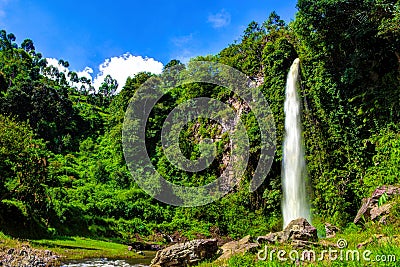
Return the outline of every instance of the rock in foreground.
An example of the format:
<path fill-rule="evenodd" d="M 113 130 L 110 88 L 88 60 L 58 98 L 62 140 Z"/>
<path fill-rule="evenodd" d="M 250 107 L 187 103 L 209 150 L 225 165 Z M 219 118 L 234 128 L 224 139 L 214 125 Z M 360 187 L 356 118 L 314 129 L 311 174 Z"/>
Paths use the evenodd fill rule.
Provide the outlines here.
<path fill-rule="evenodd" d="M 400 194 L 400 187 L 390 185 L 388 186 L 383 186 L 376 188 L 371 197 L 369 198 L 365 198 L 362 200 L 362 204 L 354 220 L 354 223 L 358 223 L 363 216 L 366 219 L 374 220 L 380 218 L 380 222 L 384 222 L 386 215 L 390 213 L 391 204 L 379 205 L 379 199 L 384 195 L 387 200 L 391 198 L 392 196 Z"/>
<path fill-rule="evenodd" d="M 302 218 L 298 218 L 298 219 L 291 221 L 287 227 L 283 230 L 284 234 L 284 238 L 286 241 L 293 240 L 307 241 L 311 241 L 315 242 L 318 241 L 317 231 L 316 228 L 311 225 L 306 219 Z"/>
<path fill-rule="evenodd" d="M 21 267 L 29 267 L 60 266 L 59 256 L 54 254 L 52 251 L 46 250 L 31 249 L 29 245 L 23 245 L 19 248 L 4 248 L 0 250 L 0 266 L 8 267 L 12 267 L 16 266 Z"/>
<path fill-rule="evenodd" d="M 217 241 L 216 239 L 198 239 L 187 242 L 175 244 L 162 250 L 158 251 L 155 257 L 152 261 L 150 266 L 155 267 L 171 267 L 190 266 L 195 265 L 201 261 L 207 259 L 211 258 L 215 255 L 218 250 Z"/>
<path fill-rule="evenodd" d="M 247 253 L 246 252 L 255 250 L 259 245 L 260 244 L 252 242 L 252 238 L 249 235 L 237 241 L 232 241 L 225 244 L 221 247 L 222 253 L 222 254 L 217 260 L 217 261 L 224 260 L 228 259 L 234 255 Z"/>
<path fill-rule="evenodd" d="M 283 243 L 292 242 L 292 244 L 300 245 L 318 241 L 317 231 L 316 228 L 309 224 L 307 220 L 303 218 L 298 218 L 298 219 L 291 221 L 287 227 L 283 231 L 269 234 L 265 236 L 259 236 L 256 240 L 260 243 L 276 243 L 274 242 Z"/>
<path fill-rule="evenodd" d="M 325 223 L 325 228 L 326 236 L 327 238 L 331 238 L 335 237 L 337 232 L 340 232 L 340 228 L 339 228 L 336 226 L 329 223 Z"/>

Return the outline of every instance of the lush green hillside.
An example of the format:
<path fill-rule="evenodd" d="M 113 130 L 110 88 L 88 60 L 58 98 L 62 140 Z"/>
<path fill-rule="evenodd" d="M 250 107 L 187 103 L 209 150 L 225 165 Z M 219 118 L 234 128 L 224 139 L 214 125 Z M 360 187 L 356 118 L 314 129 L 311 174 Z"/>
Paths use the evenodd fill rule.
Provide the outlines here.
<path fill-rule="evenodd" d="M 273 12 L 263 23 L 251 22 L 240 39 L 217 54 L 191 59 L 215 61 L 234 67 L 259 82 L 259 88 L 267 99 L 274 116 L 277 133 L 277 150 L 271 170 L 262 186 L 252 193 L 248 191 L 249 182 L 256 167 L 260 151 L 260 132 L 253 113 L 249 111 L 242 116 L 251 144 L 249 165 L 239 186 L 227 196 L 207 206 L 188 208 L 170 206 L 153 199 L 138 187 L 127 168 L 123 155 L 121 135 L 125 111 L 131 98 L 142 84 L 154 74 L 140 73 L 130 78 L 119 93 L 115 94 L 116 81 L 108 76 L 99 90 L 95 91 L 88 80 L 73 73 L 66 75 L 49 65 L 29 39 L 17 45 L 15 36 L 2 30 L 0 37 L 0 230 L 13 236 L 38 237 L 53 235 L 78 235 L 112 237 L 130 241 L 143 237 L 155 241 L 157 234 L 175 234 L 188 237 L 220 235 L 235 238 L 249 234 L 261 234 L 281 228 L 281 172 L 283 125 L 283 106 L 286 75 L 295 57 L 301 58 L 301 91 L 303 102 L 303 125 L 313 214 L 318 222 L 323 219 L 343 227 L 352 221 L 362 200 L 379 185 L 400 184 L 400 2 L 387 0 L 316 0 L 299 0 L 297 18 L 288 25 Z M 211 97 L 226 102 L 239 97 L 225 88 L 197 83 L 182 85 L 163 97 L 153 109 L 146 134 L 147 148 L 153 164 L 169 181 L 183 185 L 202 185 L 214 180 L 224 170 L 223 154 L 227 152 L 228 136 L 220 133 L 217 123 L 202 119 L 190 122 L 180 134 L 181 149 L 188 158 L 197 159 L 201 139 L 219 137 L 217 159 L 207 170 L 197 173 L 178 171 L 168 160 L 163 152 L 160 139 L 163 122 L 171 110 L 184 101 L 201 96 Z M 177 65 L 185 68 L 178 60 L 172 60 L 165 68 Z M 61 60 L 62 65 L 68 66 L 68 61 Z"/>

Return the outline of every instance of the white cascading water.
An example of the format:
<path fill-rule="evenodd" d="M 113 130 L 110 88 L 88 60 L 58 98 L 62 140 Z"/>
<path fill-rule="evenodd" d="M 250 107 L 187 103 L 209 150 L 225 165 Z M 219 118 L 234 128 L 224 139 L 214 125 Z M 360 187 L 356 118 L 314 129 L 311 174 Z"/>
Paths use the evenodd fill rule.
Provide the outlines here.
<path fill-rule="evenodd" d="M 297 87 L 299 83 L 299 70 L 300 60 L 297 58 L 293 63 L 288 74 L 286 88 L 286 97 L 284 105 L 285 119 L 285 137 L 283 147 L 283 165 L 282 176 L 283 196 L 282 209 L 284 222 L 283 223 L 284 228 L 293 220 L 301 217 L 307 219 L 311 224 L 310 207 L 306 193 L 306 165 L 304 155 L 304 151 L 302 139 L 302 130 L 300 116 L 301 105 L 299 99 L 299 95 L 297 91 Z"/>

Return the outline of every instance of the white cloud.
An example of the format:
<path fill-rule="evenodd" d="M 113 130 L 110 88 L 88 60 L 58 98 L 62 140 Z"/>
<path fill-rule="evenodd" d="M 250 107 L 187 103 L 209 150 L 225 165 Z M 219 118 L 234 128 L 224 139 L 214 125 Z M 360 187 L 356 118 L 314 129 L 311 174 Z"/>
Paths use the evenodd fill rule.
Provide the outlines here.
<path fill-rule="evenodd" d="M 51 65 L 57 68 L 60 72 L 64 72 L 64 73 L 68 74 L 69 69 L 67 68 L 66 68 L 58 63 L 59 60 L 54 58 L 46 58 L 46 60 L 48 64 L 48 66 Z"/>
<path fill-rule="evenodd" d="M 212 27 L 215 28 L 219 28 L 224 27 L 229 25 L 231 21 L 231 17 L 230 13 L 229 13 L 223 9 L 221 11 L 215 14 L 210 14 L 208 17 L 208 23 L 211 23 Z"/>
<path fill-rule="evenodd" d="M 144 58 L 140 56 L 134 56 L 130 53 L 126 53 L 118 57 L 114 57 L 104 60 L 106 61 L 99 66 L 99 74 L 93 79 L 93 84 L 96 89 L 99 88 L 102 83 L 107 75 L 111 75 L 111 77 L 117 80 L 119 86 L 118 87 L 117 92 L 119 92 L 125 84 L 127 78 L 136 74 L 143 71 L 146 71 L 157 74 L 161 73 L 163 68 L 163 64 L 157 61 L 152 58 Z"/>
<path fill-rule="evenodd" d="M 117 93 L 121 90 L 125 84 L 127 78 L 131 77 L 140 72 L 147 71 L 156 74 L 162 73 L 163 64 L 151 58 L 144 58 L 140 56 L 134 56 L 129 53 L 126 53 L 120 56 L 107 59 L 101 64 L 99 66 L 99 72 L 94 78 L 93 74 L 94 72 L 92 68 L 88 67 L 80 71 L 76 71 L 78 77 L 85 77 L 90 80 L 93 86 L 96 90 L 100 87 L 107 75 L 111 75 L 111 77 L 117 80 L 118 84 Z M 48 65 L 52 65 L 58 69 L 61 72 L 65 73 L 67 80 L 70 82 L 68 75 L 70 69 L 58 64 L 58 60 L 54 58 L 46 58 Z M 79 88 L 81 87 L 82 83 L 74 83 L 73 86 Z"/>
<path fill-rule="evenodd" d="M 76 72 L 79 78 L 80 77 L 84 77 L 92 81 L 92 79 L 93 69 L 89 67 L 85 67 L 85 69 L 81 71 Z"/>

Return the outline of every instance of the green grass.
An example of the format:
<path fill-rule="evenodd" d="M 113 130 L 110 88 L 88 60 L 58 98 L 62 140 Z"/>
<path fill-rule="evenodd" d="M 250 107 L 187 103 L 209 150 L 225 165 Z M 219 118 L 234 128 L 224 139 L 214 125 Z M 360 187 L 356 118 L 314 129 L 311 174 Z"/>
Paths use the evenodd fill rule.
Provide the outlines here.
<path fill-rule="evenodd" d="M 9 248 L 10 247 L 16 247 L 20 245 L 22 243 L 17 240 L 12 238 L 0 231 L 0 250 L 4 248 L 5 247 Z"/>
<path fill-rule="evenodd" d="M 267 260 L 258 260 L 257 253 L 248 253 L 244 255 L 238 255 L 231 258 L 225 262 L 205 262 L 199 265 L 201 267 L 215 267 L 219 266 L 240 267 L 250 266 L 259 267 L 292 266 L 324 267 L 329 266 L 333 267 L 346 266 L 400 266 L 400 221 L 397 220 L 388 225 L 383 225 L 375 223 L 369 223 L 363 227 L 350 224 L 344 229 L 342 233 L 338 234 L 333 238 L 319 238 L 323 243 L 330 244 L 331 250 L 338 250 L 338 259 L 334 260 L 330 260 L 326 251 L 324 260 L 319 260 L 322 250 L 328 250 L 328 248 L 318 247 L 312 249 L 316 254 L 316 261 L 301 261 L 295 262 L 290 260 L 288 256 L 293 247 L 286 245 L 279 244 L 267 246 Z M 269 260 L 270 253 L 273 249 L 286 251 L 286 255 L 287 261 L 280 261 L 277 257 L 277 251 L 273 255 L 273 259 Z M 347 247 L 343 248 L 343 260 L 340 260 L 340 249 L 333 246 L 341 239 L 345 239 L 347 243 Z M 346 261 L 346 252 L 358 250 L 360 257 L 360 261 L 350 259 Z M 391 257 L 393 254 L 396 258 L 396 262 L 379 262 L 375 260 L 376 256 Z M 368 261 L 363 259 L 363 254 L 368 249 L 372 254 L 366 255 L 372 260 Z M 358 244 L 368 241 L 372 241 L 360 248 L 357 248 Z M 300 256 L 303 251 L 308 249 L 298 249 Z M 380 234 L 384 235 L 384 238 L 375 238 Z M 260 249 L 265 247 L 261 245 Z"/>
<path fill-rule="evenodd" d="M 33 247 L 41 249 L 47 249 L 51 250 L 56 253 L 63 256 L 67 260 L 90 258 L 102 257 L 109 258 L 128 259 L 137 258 L 142 258 L 144 257 L 132 251 L 128 251 L 128 246 L 110 241 L 97 240 L 88 238 L 80 237 L 60 237 L 53 239 L 31 240 L 30 239 L 30 243 Z"/>
<path fill-rule="evenodd" d="M 329 260 L 327 253 L 324 260 L 291 262 L 289 258 L 287 261 L 279 261 L 275 252 L 275 254 L 272 261 L 268 258 L 264 261 L 258 259 L 256 253 L 235 256 L 225 262 L 203 262 L 199 266 L 203 267 L 232 266 L 230 267 L 243 266 L 265 267 L 286 266 L 314 266 L 312 267 L 333 266 L 400 266 L 400 196 L 394 203 L 391 213 L 387 220 L 387 225 L 371 222 L 366 223 L 363 225 L 348 224 L 341 233 L 337 234 L 334 238 L 320 238 L 320 242 L 327 244 L 333 249 L 338 249 L 334 246 L 340 238 L 346 240 L 347 246 L 342 251 L 353 250 L 359 250 L 361 261 L 351 260 L 347 261 L 338 259 L 336 260 Z M 132 251 L 128 251 L 127 245 L 120 244 L 115 240 L 102 240 L 80 237 L 58 237 L 53 239 L 29 240 L 30 245 L 39 249 L 49 249 L 62 256 L 67 260 L 101 257 L 124 259 L 138 259 L 144 257 Z M 18 247 L 27 242 L 23 242 L 12 238 L 0 232 L 0 250 L 5 247 Z M 370 259 L 374 260 L 376 255 L 396 256 L 396 262 L 386 262 L 366 261 L 362 259 L 362 253 L 367 250 L 371 251 Z M 287 254 L 293 249 L 290 245 L 275 244 L 277 245 L 268 245 L 268 254 L 272 250 L 285 250 Z M 316 253 L 316 258 L 319 258 L 323 249 L 329 249 L 322 247 L 317 247 L 313 249 Z M 317 227 L 319 227 L 321 236 L 325 236 L 323 228 L 323 221 L 320 222 L 316 221 Z M 357 248 L 359 244 L 369 240 L 370 242 L 361 248 Z M 382 234 L 384 238 L 375 237 Z M 298 250 L 300 255 L 304 250 Z"/>
<path fill-rule="evenodd" d="M 133 251 L 128 251 L 128 246 L 118 243 L 113 240 L 99 240 L 82 237 L 59 237 L 51 239 L 31 240 L 19 240 L 6 235 L 0 232 L 0 251 L 5 251 L 9 248 L 19 248 L 25 245 L 29 245 L 34 248 L 42 250 L 50 250 L 61 256 L 63 261 L 93 258 L 128 259 L 126 260 L 141 259 L 151 256 L 154 256 L 153 253 L 147 252 L 145 257 Z"/>

